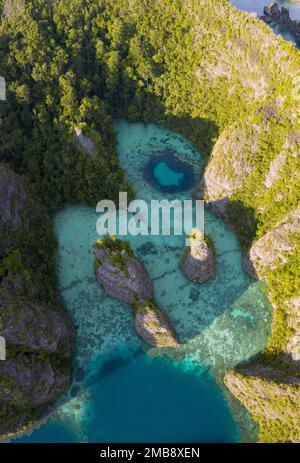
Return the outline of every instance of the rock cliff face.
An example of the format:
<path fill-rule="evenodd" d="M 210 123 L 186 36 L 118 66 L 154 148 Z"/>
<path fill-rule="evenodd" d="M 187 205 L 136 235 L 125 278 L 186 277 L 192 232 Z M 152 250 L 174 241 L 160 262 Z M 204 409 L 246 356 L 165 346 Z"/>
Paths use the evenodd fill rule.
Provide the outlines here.
<path fill-rule="evenodd" d="M 196 192 L 197 197 L 206 199 L 211 209 L 224 219 L 228 219 L 232 203 L 238 201 L 245 204 L 259 215 L 266 214 L 270 208 L 277 210 L 284 210 L 286 202 L 294 203 L 297 196 L 296 186 L 299 179 L 299 162 L 300 148 L 299 115 L 296 110 L 290 112 L 291 128 L 289 133 L 283 133 L 278 130 L 277 125 L 279 119 L 287 114 L 282 98 L 277 98 L 274 102 L 263 105 L 243 121 L 225 129 L 216 142 L 204 173 L 203 180 Z M 285 220 L 278 214 L 280 218 L 277 222 Z M 298 88 L 295 80 L 295 93 Z M 242 218 L 235 217 L 236 222 Z M 273 228 L 277 224 L 271 224 Z"/>
<path fill-rule="evenodd" d="M 0 205 L 1 209 L 0 224 L 0 228 L 7 226 L 10 230 L 14 231 L 20 228 L 22 224 L 22 219 L 21 215 L 25 204 L 28 197 L 22 182 L 19 176 L 9 169 L 3 166 L 0 166 Z"/>
<path fill-rule="evenodd" d="M 203 236 L 199 230 L 195 230 L 190 237 L 190 246 L 187 250 L 185 255 L 183 258 L 180 266 L 183 273 L 189 280 L 199 283 L 203 283 L 212 277 L 215 271 L 216 264 L 216 260 L 214 248 L 212 242 Z"/>
<path fill-rule="evenodd" d="M 169 321 L 163 311 L 158 308 L 153 302 L 149 301 L 142 302 L 144 303 L 135 304 L 134 309 L 134 325 L 137 332 L 144 341 L 153 346 L 158 347 L 178 347 L 179 344 Z"/>
<path fill-rule="evenodd" d="M 49 353 L 54 353 L 60 350 L 69 351 L 73 338 L 73 329 L 70 321 L 66 315 L 55 308 L 34 299 L 34 286 L 29 282 L 26 283 L 19 277 L 14 276 L 3 280 L 0 285 L 0 336 L 3 336 L 9 346 L 19 347 L 34 352 L 38 352 L 43 351 Z M 31 296 L 28 296 L 28 292 L 31 288 Z"/>
<path fill-rule="evenodd" d="M 287 29 L 293 34 L 294 34 L 296 38 L 300 38 L 300 21 L 291 19 L 290 14 L 288 9 L 284 7 L 279 8 L 278 3 L 272 3 L 271 5 L 264 8 L 264 15 L 260 18 L 267 23 L 274 22 L 281 25 Z"/>
<path fill-rule="evenodd" d="M 93 251 L 96 259 L 96 278 L 110 296 L 133 307 L 133 313 L 134 325 L 137 332 L 144 341 L 154 347 L 173 347 L 178 346 L 178 342 L 166 315 L 157 307 L 153 301 L 153 289 L 151 279 L 140 262 L 135 258 L 128 243 L 112 238 L 107 238 L 98 241 L 93 247 Z"/>
<path fill-rule="evenodd" d="M 5 166 L 0 166 L 0 234 L 1 238 L 0 249 L 0 336 L 5 338 L 7 351 L 7 360 L 0 361 L 0 435 L 15 432 L 31 424 L 33 420 L 37 419 L 42 411 L 62 394 L 69 385 L 71 377 L 71 358 L 74 334 L 71 322 L 58 303 L 54 289 L 35 266 L 31 246 L 40 242 L 41 236 L 36 234 L 37 224 L 44 220 L 40 206 L 31 198 L 21 178 Z M 33 241 L 22 239 L 23 234 L 30 235 Z M 47 267 L 41 261 L 37 260 L 38 264 Z M 39 250 L 34 247 L 34 253 L 39 254 Z M 22 248 L 24 241 L 26 250 Z"/>
<path fill-rule="evenodd" d="M 28 203 L 28 196 L 20 177 L 8 168 L 2 165 L 0 165 L 0 227 L 1 232 L 0 255 L 3 250 L 12 240 L 12 234 L 20 229 L 22 225 L 22 213 L 25 207 Z"/>
<path fill-rule="evenodd" d="M 252 245 L 244 260 L 244 266 L 247 271 L 255 277 L 259 277 L 268 280 L 269 272 L 279 269 L 290 261 L 291 255 L 296 252 L 297 244 L 300 240 L 300 204 L 295 209 L 288 213 L 277 225 L 264 235 Z M 280 310 L 284 315 L 286 322 L 285 335 L 286 341 L 282 347 L 286 353 L 290 355 L 292 360 L 298 362 L 300 359 L 300 307 L 299 303 L 300 289 L 300 284 L 299 277 L 295 273 L 293 284 L 295 288 L 294 297 L 282 301 L 280 305 L 277 302 L 273 304 L 274 310 L 274 314 Z M 275 330 L 278 328 L 274 325 Z"/>
<path fill-rule="evenodd" d="M 96 259 L 99 264 L 97 271 L 97 280 L 104 288 L 110 296 L 120 301 L 128 304 L 132 304 L 139 300 L 146 300 L 151 298 L 153 293 L 152 282 L 144 268 L 133 256 L 129 249 L 125 250 L 118 249 L 114 251 L 111 249 L 97 247 L 97 244 L 93 249 Z"/>
<path fill-rule="evenodd" d="M 228 388 L 251 413 L 255 420 L 260 423 L 260 441 L 265 442 L 300 442 L 299 423 L 300 391 L 300 382 L 299 371 L 296 369 L 293 371 L 282 368 L 258 363 L 252 366 L 240 368 L 234 371 L 230 371 L 226 373 L 224 381 Z"/>
<path fill-rule="evenodd" d="M 95 153 L 95 147 L 94 143 L 91 138 L 90 138 L 83 133 L 82 129 L 76 127 L 75 132 L 75 140 L 79 143 L 80 147 L 84 150 L 85 153 L 92 157 Z"/>
<path fill-rule="evenodd" d="M 285 144 L 284 136 L 299 129 L 299 83 L 300 55 L 294 46 L 275 36 L 264 24 L 237 10 L 226 0 L 187 0 L 175 2 L 160 0 L 154 7 L 137 1 L 119 2 L 119 8 L 112 8 L 112 2 L 101 2 L 101 11 L 95 8 L 84 17 L 80 8 L 76 9 L 64 3 L 65 24 L 75 22 L 95 32 L 94 39 L 100 43 L 98 64 L 103 63 L 103 75 L 95 88 L 103 87 L 105 101 L 120 101 L 120 115 L 127 109 L 131 119 L 152 120 L 169 125 L 173 121 L 197 146 L 202 145 L 207 153 L 220 130 L 221 136 L 216 144 L 205 175 L 204 188 L 207 200 L 217 213 L 227 218 L 230 206 L 236 200 L 245 207 L 251 207 L 266 238 L 252 248 L 253 260 L 266 277 L 264 262 L 270 262 L 275 271 L 286 265 L 287 248 L 281 249 L 279 257 L 281 265 L 277 267 L 266 247 L 278 243 L 278 235 L 293 245 L 283 228 L 287 211 L 295 208 L 295 199 L 299 193 L 299 170 L 297 166 L 297 148 L 282 148 Z M 228 386 L 253 413 L 266 431 L 265 421 L 272 422 L 278 402 L 288 388 L 291 400 L 280 408 L 295 417 L 292 402 L 299 408 L 294 390 L 297 372 L 288 366 L 289 375 L 278 374 L 270 359 L 269 372 L 256 362 L 251 373 L 241 370 L 232 373 Z M 154 303 L 138 298 L 150 295 L 145 276 L 136 286 L 138 268 L 133 262 L 130 275 L 126 264 L 133 256 L 124 259 L 123 248 L 117 252 L 109 247 L 111 267 L 104 261 L 107 273 L 98 277 L 114 297 L 137 304 L 136 315 L 137 327 L 145 338 L 153 335 L 153 343 L 158 346 L 158 334 L 167 329 Z M 37 69 L 33 61 L 24 68 L 25 81 L 32 82 L 32 72 L 38 75 L 38 90 L 49 89 L 49 82 L 57 83 L 57 67 L 49 74 L 42 71 L 49 68 L 57 52 L 41 54 L 26 37 L 26 23 L 34 24 L 43 43 L 49 43 L 48 27 L 40 27 L 38 11 L 33 7 L 31 13 L 25 11 L 24 0 L 6 0 L 4 4 L 3 17 L 9 18 L 23 11 L 28 21 L 22 17 L 11 26 L 9 38 L 18 44 L 20 34 L 24 36 L 21 55 L 15 46 L 11 48 L 6 64 L 9 75 L 14 75 L 16 64 L 22 64 L 23 53 L 38 54 L 40 58 Z M 27 383 L 35 392 L 36 373 L 47 379 L 41 384 L 41 397 L 34 396 L 35 403 L 46 403 L 45 385 L 49 380 L 49 401 L 57 395 L 50 392 L 56 386 L 51 381 L 51 374 L 45 374 L 43 369 L 50 363 L 53 376 L 57 374 L 53 366 L 61 363 L 60 347 L 51 354 L 43 350 L 42 357 L 47 359 L 42 364 L 32 349 L 39 345 L 54 348 L 45 330 L 41 334 L 25 340 L 32 347 L 12 343 L 10 366 L 2 376 L 4 397 L 13 392 L 7 389 L 6 379 L 18 382 L 22 376 L 15 358 L 17 352 L 24 360 L 24 371 L 28 371 L 28 359 L 32 365 L 32 373 L 26 373 Z M 0 251 L 1 258 L 14 240 L 14 230 L 22 231 L 23 213 L 27 208 L 20 188 L 15 206 L 14 192 L 18 191 L 19 177 L 8 182 L 8 187 L 13 186 L 13 194 L 0 187 L 0 218 L 2 207 L 4 219 L 1 230 L 7 240 Z M 10 395 L 13 403 L 3 400 L 0 409 L 0 432 L 11 431 L 29 422 L 31 414 L 23 410 L 24 404 L 15 405 L 14 396 Z M 22 116 L 34 110 L 32 123 L 27 127 L 44 131 L 39 104 L 45 95 L 58 121 L 74 111 L 66 92 L 64 100 L 52 106 L 46 90 L 36 102 L 34 96 Z M 69 33 L 67 48 L 64 40 L 60 40 L 62 56 L 70 63 L 75 60 L 93 63 L 95 56 L 94 49 L 86 57 L 87 47 L 78 47 L 77 34 Z M 292 293 L 281 304 L 294 329 L 299 317 L 296 270 L 288 268 L 284 278 L 293 280 L 288 288 Z M 27 319 L 31 321 L 41 303 L 44 323 L 46 301 L 42 298 L 25 295 L 20 299 L 24 307 L 31 306 Z M 83 72 L 74 82 L 74 101 L 87 89 L 90 94 L 94 88 L 94 80 Z M 92 154 L 92 145 L 79 129 L 77 142 L 85 152 Z M 124 27 L 129 33 L 124 36 L 125 42 L 114 38 L 115 25 Z M 107 18 L 108 34 L 99 29 L 98 13 Z M 284 440 L 293 440 L 300 425 L 294 418 L 290 437 L 287 432 Z M 119 86 L 118 69 L 128 69 L 125 85 Z M 251 388 L 257 395 L 259 403 L 253 406 L 247 383 L 250 376 Z M 146 24 L 151 11 L 152 34 L 145 34 L 142 25 Z M 37 156 L 27 160 L 47 165 L 50 159 Z M 58 27 L 61 23 L 61 16 L 51 12 L 50 3 L 48 12 Z M 284 412 L 276 417 L 277 431 L 285 419 Z M 1 285 L 11 275 L 1 267 Z M 291 338 L 287 349 L 295 355 L 295 338 Z M 6 143 L 10 152 L 10 146 L 17 132 L 13 130 Z M 3 411 L 8 403 L 14 409 L 11 415 Z M 105 169 L 108 178 L 118 182 L 118 178 Z M 278 17 L 278 9 L 272 8 L 266 12 Z M 270 392 L 274 384 L 283 394 Z M 244 400 L 238 391 L 247 392 L 248 398 Z M 10 300 L 5 299 L 5 305 L 12 311 Z M 284 9 L 281 14 L 285 21 L 289 19 Z M 242 234 L 249 224 L 241 223 Z M 29 386 L 20 397 L 27 398 Z M 124 58 L 124 46 L 131 50 Z M 28 172 L 34 180 L 34 166 Z M 279 286 L 280 279 L 274 280 L 273 287 Z M 116 280 L 121 285 L 116 289 L 112 285 Z M 273 110 L 271 106 L 276 99 L 278 107 Z M 33 137 L 28 141 L 37 144 L 37 138 Z M 22 319 L 21 324 L 26 330 L 27 322 Z M 10 108 L 15 112 L 15 98 Z M 101 260 L 97 260 L 97 270 L 102 264 Z M 237 214 L 235 222 L 243 222 Z M 84 113 L 87 101 L 82 100 Z M 14 417 L 14 423 L 8 420 L 9 415 Z M 57 100 L 57 92 L 53 93 L 53 100 Z M 4 46 L 8 37 L 2 36 Z M 5 172 L 6 178 L 15 174 Z M 0 309 L 7 316 L 5 306 Z M 179 45 L 173 54 L 174 44 Z M 10 327 L 6 326 L 8 337 Z M 68 84 L 68 92 L 73 86 Z M 47 267 L 48 261 L 41 264 Z M 3 23 L 5 31 L 8 25 Z M 102 53 L 102 41 L 105 45 Z"/>
<path fill-rule="evenodd" d="M 252 275 L 265 281 L 274 310 L 272 333 L 266 350 L 273 355 L 265 359 L 264 371 L 255 360 L 251 366 L 254 379 L 249 379 L 245 369 L 237 369 L 225 377 L 225 382 L 231 391 L 248 409 L 260 424 L 260 439 L 264 441 L 299 439 L 300 420 L 294 415 L 291 423 L 287 424 L 284 414 L 284 402 L 281 403 L 281 413 L 277 414 L 278 398 L 282 394 L 287 400 L 287 414 L 291 413 L 294 398 L 298 393 L 296 364 L 300 359 L 300 319 L 299 306 L 300 288 L 299 267 L 297 261 L 300 239 L 300 205 L 295 201 L 299 196 L 299 116 L 295 110 L 290 113 L 292 127 L 289 133 L 281 133 L 275 125 L 279 118 L 286 117 L 282 100 L 277 99 L 276 103 L 262 106 L 238 126 L 234 126 L 224 130 L 214 148 L 204 175 L 204 181 L 197 193 L 205 197 L 212 210 L 227 221 L 236 226 L 241 237 L 249 232 L 249 221 L 263 224 L 259 239 L 253 239 L 258 230 L 254 226 L 249 249 L 244 261 L 244 266 Z M 278 371 L 273 368 L 274 356 L 279 365 L 283 355 L 285 361 L 286 375 L 281 374 L 281 383 L 277 384 Z M 257 409 L 253 405 L 250 396 L 255 397 Z M 271 413 L 278 418 L 273 422 L 270 417 Z M 236 203 L 239 206 L 232 215 Z M 257 394 L 259 386 L 262 394 Z M 264 374 L 267 368 L 270 374 Z M 276 393 L 270 393 L 275 387 Z M 244 209 L 248 213 L 243 216 Z M 282 434 L 278 431 L 282 428 Z"/>
<path fill-rule="evenodd" d="M 296 209 L 287 214 L 272 230 L 263 236 L 251 246 L 250 250 L 245 259 L 245 266 L 248 271 L 262 275 L 265 271 L 273 270 L 279 267 L 283 264 L 287 262 L 290 255 L 296 248 L 296 233 L 300 239 L 300 203 Z"/>
<path fill-rule="evenodd" d="M 223 218 L 227 218 L 227 207 L 230 201 L 230 198 L 234 193 L 242 188 L 247 177 L 253 170 L 253 157 L 249 156 L 249 152 L 254 155 L 258 153 L 257 138 L 253 136 L 252 131 L 249 127 L 241 129 L 233 127 L 224 131 L 219 138 L 215 145 L 207 167 L 205 171 L 203 180 L 198 192 L 199 197 L 204 196 L 213 211 Z"/>
<path fill-rule="evenodd" d="M 292 359 L 298 363 L 300 360 L 300 297 L 295 297 L 285 302 L 287 318 L 287 323 L 288 327 L 292 334 L 289 338 L 286 348 L 286 352 L 291 355 Z"/>
<path fill-rule="evenodd" d="M 8 360 L 0 362 L 0 403 L 8 402 L 12 405 L 30 406 L 31 407 L 49 404 L 58 398 L 66 389 L 70 382 L 70 377 L 68 373 L 56 371 L 52 364 L 48 361 L 44 362 L 37 360 L 33 362 L 31 358 L 24 358 L 19 360 L 17 359 Z"/>
<path fill-rule="evenodd" d="M 254 362 L 250 367 L 229 372 L 225 377 L 225 384 L 249 411 L 260 425 L 260 440 L 267 442 L 294 441 L 298 442 L 300 438 L 299 413 L 300 396 L 298 367 L 294 367 L 291 363 L 300 361 L 300 309 L 299 305 L 300 283 L 297 290 L 297 272 L 294 270 L 290 277 L 293 281 L 292 285 L 295 289 L 292 297 L 285 301 L 283 292 L 279 302 L 271 299 L 274 309 L 274 319 L 271 338 L 269 342 L 270 346 L 279 344 L 284 358 L 288 358 L 285 371 L 281 371 L 266 360 L 264 366 Z M 269 140 L 268 122 L 260 122 L 260 128 L 254 137 L 250 127 L 238 133 L 234 128 L 222 134 L 214 149 L 204 176 L 204 194 L 213 211 L 227 220 L 231 206 L 237 197 L 249 197 L 249 184 L 264 140 Z M 297 252 L 300 236 L 300 209 L 299 204 L 294 207 L 276 223 L 271 225 L 264 235 L 252 244 L 244 260 L 244 266 L 253 276 L 258 277 L 273 285 L 278 284 L 270 274 L 288 264 L 292 256 Z M 290 189 L 298 174 L 293 167 L 290 172 L 290 182 L 284 175 L 287 164 L 298 156 L 299 146 L 295 140 L 286 139 L 281 142 L 278 153 L 257 179 L 252 195 L 252 203 L 258 214 L 267 216 L 270 203 L 275 210 L 292 195 Z M 236 216 L 235 221 L 243 220 L 243 218 Z M 280 336 L 280 341 L 275 341 Z"/>

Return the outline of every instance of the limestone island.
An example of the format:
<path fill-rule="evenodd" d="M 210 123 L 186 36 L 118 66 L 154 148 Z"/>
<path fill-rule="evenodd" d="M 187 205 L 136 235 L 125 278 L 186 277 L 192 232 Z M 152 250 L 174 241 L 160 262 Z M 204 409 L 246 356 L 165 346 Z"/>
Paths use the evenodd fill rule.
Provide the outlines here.
<path fill-rule="evenodd" d="M 154 347 L 177 347 L 179 344 L 175 334 L 165 313 L 155 305 L 152 282 L 148 274 L 141 263 L 136 259 L 128 242 L 119 240 L 112 236 L 97 241 L 93 246 L 93 250 L 95 257 L 95 269 L 97 281 L 112 298 L 128 304 L 132 307 L 133 320 L 135 328 L 140 337 L 147 343 Z"/>
<path fill-rule="evenodd" d="M 204 236 L 199 229 L 195 229 L 189 236 L 190 246 L 187 250 L 181 262 L 180 266 L 183 273 L 189 280 L 199 283 L 204 283 L 212 277 L 215 271 L 216 263 L 216 259 L 214 247 L 212 241 L 208 236 Z"/>

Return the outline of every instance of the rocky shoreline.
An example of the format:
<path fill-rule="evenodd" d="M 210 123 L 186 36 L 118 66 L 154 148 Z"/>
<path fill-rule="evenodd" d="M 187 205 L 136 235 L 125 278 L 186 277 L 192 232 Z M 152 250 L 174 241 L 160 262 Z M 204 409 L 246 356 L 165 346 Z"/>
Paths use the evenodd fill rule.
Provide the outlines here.
<path fill-rule="evenodd" d="M 0 362 L 0 406 L 5 411 L 0 418 L 0 435 L 6 436 L 26 428 L 38 418 L 41 412 L 45 410 L 63 394 L 70 385 L 72 369 L 71 365 L 74 331 L 71 321 L 58 302 L 53 288 L 39 271 L 33 259 L 28 261 L 28 255 L 32 256 L 32 245 L 37 253 L 36 245 L 42 236 L 46 241 L 50 237 L 43 233 L 41 223 L 46 219 L 40 206 L 30 194 L 24 180 L 5 165 L 0 165 L 0 232 L 1 236 L 0 251 L 1 262 L 0 285 L 0 336 L 6 340 L 7 360 Z"/>
<path fill-rule="evenodd" d="M 212 241 L 207 237 L 203 236 L 200 230 L 195 230 L 189 237 L 190 245 L 185 254 L 180 265 L 180 267 L 184 275 L 191 281 L 199 283 L 204 283 L 212 277 L 215 272 L 216 262 L 215 250 Z"/>
<path fill-rule="evenodd" d="M 140 337 L 148 344 L 154 347 L 178 347 L 179 343 L 168 319 L 166 315 L 155 303 L 152 282 L 148 274 L 141 263 L 135 258 L 128 242 L 119 240 L 114 237 L 107 237 L 96 242 L 93 247 L 93 252 L 95 256 L 95 269 L 97 281 L 112 298 L 125 303 L 132 307 L 133 320 L 135 328 Z"/>
<path fill-rule="evenodd" d="M 295 36 L 296 39 L 300 39 L 300 21 L 291 19 L 289 11 L 287 8 L 283 7 L 280 8 L 277 3 L 272 3 L 271 5 L 264 8 L 264 15 L 260 18 L 268 24 L 274 22 L 288 30 L 291 34 Z"/>
<path fill-rule="evenodd" d="M 247 365 L 239 366 L 225 374 L 224 382 L 233 395 L 249 410 L 255 421 L 260 424 L 259 440 L 265 442 L 291 441 L 295 442 L 299 441 L 299 418 L 294 409 L 294 404 L 299 402 L 299 363 L 300 357 L 299 288 L 296 284 L 297 274 L 291 274 L 295 290 L 291 296 L 284 292 L 280 295 L 281 301 L 274 300 L 274 277 L 296 254 L 300 228 L 300 206 L 298 201 L 278 222 L 273 221 L 260 237 L 252 239 L 244 260 L 244 267 L 254 277 L 266 282 L 268 294 L 274 310 L 272 332 L 266 352 L 261 354 Z M 255 120 L 255 114 L 242 129 L 233 127 L 221 134 L 214 148 L 205 172 L 203 181 L 196 192 L 197 197 L 204 197 L 209 208 L 230 225 L 236 225 L 239 220 L 243 230 L 251 225 L 252 211 L 244 208 L 236 200 L 237 192 L 243 191 L 244 186 L 253 173 L 255 167 L 254 158 L 258 150 L 259 136 L 265 136 L 270 115 L 276 114 L 276 109 L 264 107 L 258 112 L 263 116 L 259 126 Z M 295 130 L 293 134 L 289 136 L 283 141 L 281 150 L 270 163 L 261 179 L 260 194 L 268 195 L 277 183 L 290 152 L 296 157 L 299 152 L 299 132 Z M 276 190 L 275 201 L 280 201 L 281 197 Z M 251 126 L 255 127 L 255 137 L 251 130 Z M 277 278 L 276 285 L 280 282 Z"/>

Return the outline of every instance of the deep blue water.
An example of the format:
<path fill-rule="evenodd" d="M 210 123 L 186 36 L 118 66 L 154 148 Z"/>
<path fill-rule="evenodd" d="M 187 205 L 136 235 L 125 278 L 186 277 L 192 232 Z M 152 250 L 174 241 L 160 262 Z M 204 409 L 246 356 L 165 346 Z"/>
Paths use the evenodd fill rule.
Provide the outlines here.
<path fill-rule="evenodd" d="M 238 425 L 234 421 L 223 391 L 214 376 L 222 377 L 223 371 L 254 355 L 264 348 L 270 329 L 270 306 L 261 284 L 252 280 L 243 270 L 241 251 L 235 235 L 222 221 L 207 211 L 205 215 L 205 228 L 214 239 L 217 253 L 217 267 L 215 276 L 202 286 L 189 282 L 180 272 L 179 263 L 184 250 L 184 237 L 148 236 L 129 237 L 134 252 L 143 263 L 152 278 L 157 302 L 168 313 L 182 344 L 174 353 L 174 359 L 165 359 L 145 353 L 143 345 L 133 329 L 130 311 L 127 306 L 111 299 L 95 281 L 91 244 L 97 239 L 96 228 L 97 215 L 94 208 L 79 205 L 67 207 L 57 214 L 54 225 L 58 240 L 57 270 L 60 290 L 63 301 L 77 328 L 76 367 L 72 386 L 57 406 L 49 421 L 30 435 L 19 438 L 18 442 L 161 442 L 237 442 L 240 438 Z M 159 170 L 158 181 L 177 181 L 180 173 L 190 179 L 199 177 L 202 161 L 201 156 L 186 139 L 174 133 L 151 124 L 129 124 L 125 121 L 116 121 L 115 126 L 118 133 L 118 150 L 121 164 L 139 199 L 175 198 L 178 192 L 172 194 L 164 192 L 144 174 L 150 161 L 157 158 L 157 153 L 176 153 L 176 165 L 168 158 L 168 169 Z M 191 198 L 191 188 L 178 194 L 179 199 Z M 243 411 L 245 420 L 251 426 L 247 412 Z"/>
<path fill-rule="evenodd" d="M 172 193 L 175 192 L 180 192 L 190 190 L 196 186 L 196 178 L 193 169 L 188 165 L 178 159 L 174 153 L 170 152 L 163 153 L 155 153 L 146 167 L 145 172 L 149 179 L 156 187 L 164 192 Z"/>
<path fill-rule="evenodd" d="M 124 368 L 117 369 L 109 376 L 99 380 L 92 388 L 92 398 L 97 408 L 102 413 L 94 413 L 90 422 L 90 442 L 219 442 L 231 442 L 237 439 L 237 430 L 221 392 L 210 375 L 205 370 L 197 375 L 193 372 L 185 371 L 168 361 L 161 358 L 150 358 L 146 356 L 140 356 Z M 114 396 L 113 402 L 109 399 Z"/>
<path fill-rule="evenodd" d="M 90 388 L 90 399 L 93 403 L 93 408 L 88 424 L 85 429 L 85 436 L 77 437 L 66 425 L 54 420 L 43 426 L 31 435 L 22 438 L 17 442 L 30 443 L 55 443 L 88 441 L 93 443 L 104 442 L 190 442 L 235 442 L 238 438 L 236 426 L 229 412 L 221 392 L 208 372 L 204 370 L 197 375 L 193 372 L 185 371 L 177 367 L 166 359 L 139 356 L 126 366 L 122 365 L 98 380 Z"/>

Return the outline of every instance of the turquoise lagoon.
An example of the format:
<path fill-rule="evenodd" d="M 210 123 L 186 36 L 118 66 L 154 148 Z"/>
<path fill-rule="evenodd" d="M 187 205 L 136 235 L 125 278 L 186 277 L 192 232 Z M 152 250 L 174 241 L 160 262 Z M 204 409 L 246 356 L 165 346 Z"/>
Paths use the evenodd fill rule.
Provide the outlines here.
<path fill-rule="evenodd" d="M 97 214 L 93 208 L 79 205 L 67 207 L 55 217 L 55 229 L 58 240 L 57 268 L 62 299 L 73 320 L 77 330 L 76 363 L 73 383 L 69 391 L 58 404 L 47 422 L 29 436 L 23 436 L 19 442 L 225 442 L 240 441 L 240 428 L 233 418 L 221 380 L 223 371 L 256 354 L 265 346 L 270 329 L 270 306 L 261 283 L 253 281 L 243 270 L 241 250 L 234 234 L 222 221 L 210 213 L 205 211 L 205 230 L 215 241 L 217 256 L 216 276 L 203 285 L 192 284 L 181 274 L 178 265 L 184 250 L 184 237 L 131 237 L 130 241 L 136 255 L 142 261 L 152 278 L 157 302 L 168 313 L 182 344 L 172 358 L 155 356 L 155 351 L 148 351 L 134 332 L 129 308 L 107 296 L 95 280 L 91 244 L 97 239 L 96 228 Z M 192 189 L 176 192 L 163 192 L 145 173 L 153 157 L 159 153 L 166 153 L 185 165 L 184 173 L 198 180 L 202 162 L 201 155 L 181 136 L 152 124 L 128 123 L 122 120 L 114 123 L 118 136 L 118 148 L 121 164 L 139 199 L 191 198 Z M 166 161 L 167 168 L 160 169 L 156 179 L 163 184 L 169 173 L 173 183 L 178 181 L 178 169 L 172 172 L 172 165 Z M 243 409 L 243 418 L 250 420 Z"/>

